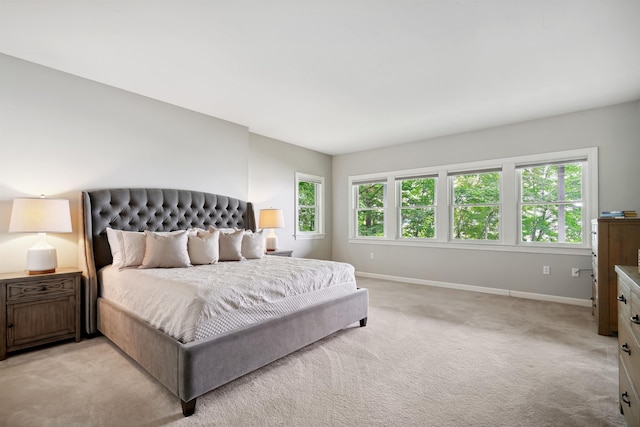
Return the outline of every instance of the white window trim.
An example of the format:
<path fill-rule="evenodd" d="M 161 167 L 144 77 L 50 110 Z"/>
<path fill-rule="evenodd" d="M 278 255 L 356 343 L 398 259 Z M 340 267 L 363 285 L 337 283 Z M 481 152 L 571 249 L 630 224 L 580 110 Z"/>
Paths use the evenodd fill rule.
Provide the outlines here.
<path fill-rule="evenodd" d="M 402 181 L 415 178 L 431 178 L 436 180 L 436 184 L 434 205 L 427 205 L 417 207 L 422 208 L 428 207 L 434 209 L 436 220 L 436 228 L 434 231 L 435 236 L 431 238 L 424 238 L 402 237 L 402 225 L 400 221 L 395 222 L 397 238 L 404 241 L 436 241 L 438 235 L 438 231 L 437 227 L 438 223 L 437 217 L 438 213 L 438 188 L 439 176 L 436 174 L 431 174 L 429 175 L 419 175 L 395 177 L 396 197 L 396 213 L 399 220 L 402 216 L 402 208 L 412 208 L 410 207 L 402 207 L 402 192 L 401 185 Z"/>
<path fill-rule="evenodd" d="M 395 186 L 392 181 L 394 178 L 387 176 L 382 176 L 378 174 L 360 175 L 355 179 L 349 178 L 349 195 L 350 199 L 349 228 L 349 237 L 364 241 L 369 241 L 388 240 L 391 233 L 395 238 L 396 231 L 389 232 L 390 227 L 395 227 L 396 221 L 396 209 L 392 209 L 387 200 L 395 200 L 396 196 L 396 191 Z M 382 182 L 384 181 L 386 185 L 385 191 L 386 191 L 383 208 L 384 212 L 384 236 L 357 236 L 356 223 L 357 225 L 357 208 L 356 204 L 357 198 L 354 185 L 376 182 Z M 373 178 L 368 178 L 370 176 Z"/>
<path fill-rule="evenodd" d="M 324 229 L 325 231 L 325 182 L 324 177 L 300 172 L 295 172 L 295 215 L 294 240 L 316 239 L 325 239 Z M 299 181 L 318 183 L 318 191 L 316 194 L 316 214 L 317 232 L 305 232 L 299 231 L 299 207 L 298 203 L 299 199 Z"/>
<path fill-rule="evenodd" d="M 449 196 L 448 203 L 448 231 L 449 241 L 459 243 L 495 244 L 502 244 L 504 238 L 503 215 L 504 197 L 503 199 L 504 177 L 502 168 L 490 168 L 483 170 L 470 170 L 465 173 L 454 173 L 448 172 L 447 183 Z M 456 239 L 453 237 L 454 231 L 454 208 L 461 205 L 454 205 L 454 196 L 453 177 L 457 175 L 464 175 L 478 173 L 485 173 L 488 172 L 497 172 L 500 174 L 499 181 L 499 199 L 498 203 L 486 203 L 481 206 L 498 206 L 499 214 L 498 233 L 499 239 L 495 240 L 474 240 Z"/>
<path fill-rule="evenodd" d="M 348 220 L 349 243 L 358 244 L 376 244 L 421 247 L 518 252 L 581 255 L 589 255 L 591 242 L 589 237 L 590 219 L 598 216 L 598 147 L 587 148 L 480 161 L 422 168 L 350 176 L 348 180 L 349 190 Z M 517 186 L 516 168 L 520 165 L 530 163 L 558 162 L 575 160 L 580 158 L 586 159 L 583 175 L 583 198 L 586 200 L 582 227 L 583 233 L 583 243 L 579 245 L 520 242 L 519 236 L 518 205 L 519 190 Z M 480 241 L 464 242 L 451 240 L 450 231 L 450 190 L 448 177 L 451 173 L 490 168 L 502 168 L 501 195 L 502 206 L 500 226 L 501 241 Z M 432 239 L 400 239 L 397 223 L 398 201 L 395 182 L 397 177 L 426 174 L 437 174 L 436 238 Z M 353 185 L 366 180 L 387 180 L 387 204 L 385 212 L 385 223 L 387 234 L 383 237 L 355 237 L 355 199 L 353 189 Z"/>

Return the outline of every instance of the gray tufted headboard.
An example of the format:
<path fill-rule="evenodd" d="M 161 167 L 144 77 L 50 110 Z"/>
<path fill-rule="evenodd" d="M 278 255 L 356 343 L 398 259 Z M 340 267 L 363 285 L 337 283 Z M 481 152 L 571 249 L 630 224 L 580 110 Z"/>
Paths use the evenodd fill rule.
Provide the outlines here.
<path fill-rule="evenodd" d="M 87 280 L 85 288 L 85 317 L 87 333 L 96 333 L 97 270 L 113 262 L 105 230 L 110 228 L 128 231 L 171 231 L 187 229 L 193 227 L 206 228 L 211 225 L 221 228 L 242 228 L 256 231 L 255 215 L 251 203 L 225 196 L 195 191 L 168 189 L 154 189 L 136 188 L 132 189 L 107 189 L 82 192 L 84 251 L 86 260 Z"/>

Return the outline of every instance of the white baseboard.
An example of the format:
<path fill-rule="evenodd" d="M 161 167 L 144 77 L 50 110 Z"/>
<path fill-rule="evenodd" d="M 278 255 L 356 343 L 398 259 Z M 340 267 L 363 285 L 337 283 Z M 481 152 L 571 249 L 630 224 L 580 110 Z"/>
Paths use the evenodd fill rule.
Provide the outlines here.
<path fill-rule="evenodd" d="M 592 304 L 590 300 L 558 296 L 545 294 L 541 294 L 503 289 L 478 286 L 427 280 L 363 272 L 357 271 L 355 276 L 407 283 L 469 291 L 514 297 L 519 298 L 529 299 L 553 302 L 587 307 L 591 307 Z"/>

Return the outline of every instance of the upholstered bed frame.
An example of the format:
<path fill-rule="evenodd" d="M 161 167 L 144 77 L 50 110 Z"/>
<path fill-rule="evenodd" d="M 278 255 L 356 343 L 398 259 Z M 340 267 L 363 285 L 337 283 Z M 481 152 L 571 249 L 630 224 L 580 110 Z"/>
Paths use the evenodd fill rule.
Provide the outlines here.
<path fill-rule="evenodd" d="M 256 227 L 252 203 L 224 196 L 194 191 L 167 189 L 104 189 L 82 193 L 84 244 L 86 263 L 86 279 L 84 292 L 86 329 L 89 334 L 102 333 L 174 394 L 181 399 L 183 414 L 188 416 L 194 413 L 197 397 L 348 326 L 358 322 L 364 327 L 368 313 L 368 294 L 366 289 L 360 289 L 354 293 L 263 322 L 205 339 L 184 344 L 155 328 L 134 314 L 118 307 L 99 296 L 98 270 L 112 262 L 111 253 L 106 234 L 106 227 L 131 231 L 172 231 L 195 227 L 206 228 L 211 225 L 221 228 L 236 227 L 255 231 Z"/>

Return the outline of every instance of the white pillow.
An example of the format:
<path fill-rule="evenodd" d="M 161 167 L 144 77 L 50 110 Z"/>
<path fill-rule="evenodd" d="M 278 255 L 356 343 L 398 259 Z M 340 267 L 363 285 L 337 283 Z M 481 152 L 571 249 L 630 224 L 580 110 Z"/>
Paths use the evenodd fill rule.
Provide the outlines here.
<path fill-rule="evenodd" d="M 242 242 L 245 231 L 240 229 L 231 233 L 220 233 L 219 238 L 219 261 L 240 261 L 244 259 L 242 255 Z"/>
<path fill-rule="evenodd" d="M 131 267 L 136 267 L 142 264 L 145 253 L 145 234 L 141 232 L 125 231 L 106 228 L 107 236 L 113 259 L 113 265 L 120 269 Z"/>
<path fill-rule="evenodd" d="M 228 234 L 236 232 L 240 230 L 244 231 L 243 229 L 235 228 L 216 228 L 212 226 L 209 226 L 209 230 L 213 229 L 217 229 L 222 234 Z"/>
<path fill-rule="evenodd" d="M 246 231 L 243 236 L 241 248 L 242 255 L 247 259 L 257 259 L 262 258 L 265 254 L 265 238 L 263 234 L 263 230 L 258 231 L 260 232 L 253 233 L 250 231 Z"/>
<path fill-rule="evenodd" d="M 144 257 L 142 263 L 139 268 L 163 268 L 186 267 L 191 266 L 188 250 L 188 234 L 186 230 L 169 233 L 159 233 L 147 231 L 144 232 L 146 239 L 146 245 Z"/>
<path fill-rule="evenodd" d="M 215 229 L 208 231 L 200 230 L 195 234 L 189 234 L 188 239 L 188 253 L 192 265 L 214 264 L 218 262 L 219 258 L 219 240 L 220 232 Z"/>

